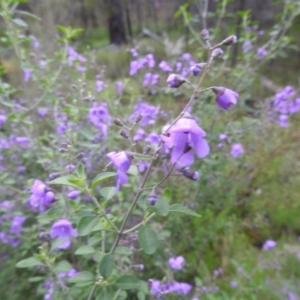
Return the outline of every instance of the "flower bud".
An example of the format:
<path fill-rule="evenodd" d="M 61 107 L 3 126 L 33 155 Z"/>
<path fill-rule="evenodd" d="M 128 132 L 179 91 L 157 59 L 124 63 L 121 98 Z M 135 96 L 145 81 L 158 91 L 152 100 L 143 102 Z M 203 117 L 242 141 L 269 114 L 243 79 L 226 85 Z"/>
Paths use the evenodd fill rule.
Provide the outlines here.
<path fill-rule="evenodd" d="M 222 49 L 221 48 L 217 48 L 213 50 L 211 55 L 211 59 L 220 58 L 223 54 L 224 53 Z"/>
<path fill-rule="evenodd" d="M 233 36 L 230 36 L 223 40 L 220 44 L 221 45 L 228 46 L 233 44 L 237 42 L 237 37 L 235 35 L 231 35 Z"/>
<path fill-rule="evenodd" d="M 155 205 L 158 199 L 157 194 L 156 196 L 155 192 L 151 192 L 148 197 L 148 201 L 150 205 Z"/>
<path fill-rule="evenodd" d="M 180 75 L 176 74 L 170 74 L 167 79 L 167 82 L 170 88 L 177 88 L 181 86 L 182 84 L 186 82 L 186 79 Z"/>
<path fill-rule="evenodd" d="M 150 152 L 151 148 L 149 145 L 147 145 L 143 147 L 143 154 L 146 155 Z"/>
<path fill-rule="evenodd" d="M 119 133 L 123 138 L 128 139 L 129 137 L 129 136 L 125 130 L 123 129 L 121 129 Z"/>
<path fill-rule="evenodd" d="M 232 105 L 236 105 L 239 95 L 235 91 L 222 87 L 215 87 L 212 89 L 216 96 L 216 101 L 219 106 L 223 109 L 228 110 Z"/>
<path fill-rule="evenodd" d="M 194 76 L 198 76 L 202 71 L 204 66 L 207 64 L 206 63 L 198 63 L 200 64 L 196 64 L 190 68 L 190 70 Z"/>
<path fill-rule="evenodd" d="M 123 127 L 124 124 L 123 123 L 120 119 L 116 118 L 115 120 L 114 118 L 114 124 L 118 126 Z"/>
<path fill-rule="evenodd" d="M 138 115 L 134 121 L 135 123 L 139 123 L 142 119 L 144 117 L 140 114 L 138 114 Z"/>
<path fill-rule="evenodd" d="M 185 168 L 182 170 L 182 174 L 187 178 L 191 180 L 196 181 L 199 179 L 199 173 L 196 171 L 192 171 L 187 168 Z"/>
<path fill-rule="evenodd" d="M 209 31 L 207 29 L 203 29 L 200 33 L 201 36 L 204 42 L 210 41 L 209 40 Z"/>
<path fill-rule="evenodd" d="M 57 172 L 59 173 L 53 173 L 49 174 L 49 179 L 52 180 L 53 180 L 57 178 L 61 175 L 61 172 Z"/>
<path fill-rule="evenodd" d="M 73 172 L 74 171 L 76 167 L 75 166 L 71 164 L 72 165 L 68 165 L 64 168 L 69 172 Z"/>

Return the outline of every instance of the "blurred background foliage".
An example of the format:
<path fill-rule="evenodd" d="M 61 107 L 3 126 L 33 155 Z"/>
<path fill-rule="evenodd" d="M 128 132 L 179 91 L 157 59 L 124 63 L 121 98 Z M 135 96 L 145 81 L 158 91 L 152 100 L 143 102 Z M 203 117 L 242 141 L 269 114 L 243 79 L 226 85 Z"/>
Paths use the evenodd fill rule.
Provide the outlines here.
<path fill-rule="evenodd" d="M 89 0 L 31 0 L 27 3 L 20 3 L 18 8 L 40 18 L 34 19 L 26 15 L 21 16 L 28 24 L 24 32 L 38 37 L 41 46 L 39 55 L 55 60 L 52 55 L 61 47 L 55 42 L 61 33 L 56 25 L 83 28 L 82 34 L 72 40 L 72 45 L 89 59 L 90 64 L 84 79 L 88 90 L 93 90 L 94 76 L 105 67 L 106 89 L 99 96 L 99 101 L 107 102 L 114 115 L 126 118 L 131 112 L 136 99 L 140 98 L 149 103 L 158 105 L 171 116 L 177 116 L 192 91 L 186 89 L 173 93 L 160 88 L 155 93 L 141 84 L 142 77 L 128 78 L 128 67 L 131 60 L 128 49 L 137 48 L 140 54 L 154 53 L 156 61 L 165 60 L 174 63 L 182 53 L 189 52 L 201 62 L 207 54 L 198 34 L 203 27 L 209 28 L 215 43 L 232 34 L 239 36 L 239 43 L 225 51 L 223 62 L 214 65 L 204 85 L 217 85 L 232 88 L 240 94 L 239 104 L 235 109 L 225 113 L 215 110 L 213 97 L 201 94 L 193 109 L 193 113 L 207 132 L 212 150 L 210 155 L 195 166 L 202 173 L 198 182 L 184 182 L 181 177 L 173 178 L 166 184 L 172 192 L 172 202 L 183 203 L 202 215 L 202 219 L 173 215 L 165 219 L 161 218 L 156 225 L 158 230 L 164 230 L 166 237 L 154 257 L 143 255 L 137 259 L 145 264 L 144 279 L 164 277 L 162 261 L 166 261 L 170 255 L 183 255 L 187 262 L 186 272 L 180 275 L 180 279 L 193 284 L 201 295 L 201 300 L 226 299 L 300 299 L 300 245 L 297 239 L 300 234 L 300 176 L 299 172 L 300 116 L 295 114 L 286 129 L 268 119 L 274 94 L 287 85 L 293 86 L 299 98 L 300 40 L 300 28 L 299 1 L 247 0 L 194 1 L 174 0 L 170 1 L 124 0 L 103 1 Z M 32 282 L 28 283 L 27 278 L 35 276 L 34 271 L 16 270 L 14 265 L 39 245 L 34 237 L 38 231 L 38 225 L 32 221 L 23 233 L 26 243 L 11 255 L 11 246 L 1 245 L 1 282 L 0 293 L 4 299 L 41 299 L 41 295 L 35 296 L 35 290 L 39 283 Z M 9 97 L 24 98 L 26 102 L 40 94 L 40 90 L 34 82 L 24 86 L 22 76 L 21 63 L 5 39 L 7 27 L 0 18 L 1 43 L 0 50 L 3 83 L 8 83 L 17 90 Z M 71 84 L 77 81 L 80 75 L 64 70 L 61 75 L 65 82 L 58 82 L 48 102 L 71 98 L 72 93 Z M 55 159 L 57 154 L 47 148 L 49 142 L 59 144 L 59 140 L 52 131 L 52 123 L 50 119 L 36 130 L 44 151 L 50 159 Z M 36 178 L 38 172 L 43 176 L 52 171 L 51 167 L 46 170 L 35 159 L 40 156 L 38 148 L 23 158 L 27 165 L 26 178 Z M 268 47 L 268 57 L 264 60 L 257 60 L 252 53 L 242 53 L 242 43 L 250 39 L 257 47 L 266 43 Z M 114 87 L 116 79 L 126 82 L 120 106 L 115 105 Z M 234 159 L 229 155 L 231 143 L 242 143 L 246 154 Z M 277 240 L 278 246 L 271 252 L 262 252 L 261 248 L 267 239 Z M 219 135 L 226 132 L 229 139 L 219 148 Z M 114 135 L 112 145 L 121 147 L 122 143 Z M 215 277 L 213 271 L 221 267 L 224 273 Z M 15 202 L 25 203 L 26 193 Z M 21 190 L 26 182 L 17 182 Z M 231 281 L 237 281 L 237 287 L 230 286 Z M 55 62 L 50 69 L 57 69 Z M 8 194 L 2 190 L 3 198 Z M 260 37 L 258 31 L 265 31 Z"/>

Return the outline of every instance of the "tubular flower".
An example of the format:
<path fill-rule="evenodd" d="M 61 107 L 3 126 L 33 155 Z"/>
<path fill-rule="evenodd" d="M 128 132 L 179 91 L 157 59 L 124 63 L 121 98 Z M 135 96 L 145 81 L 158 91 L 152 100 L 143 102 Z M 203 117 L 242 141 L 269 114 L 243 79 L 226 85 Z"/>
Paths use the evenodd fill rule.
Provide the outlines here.
<path fill-rule="evenodd" d="M 121 185 L 128 183 L 128 178 L 126 174 L 130 167 L 131 163 L 131 159 L 125 151 L 122 151 L 117 153 L 115 152 L 111 152 L 106 155 L 110 159 L 117 171 L 116 191 L 117 193 L 119 190 Z"/>

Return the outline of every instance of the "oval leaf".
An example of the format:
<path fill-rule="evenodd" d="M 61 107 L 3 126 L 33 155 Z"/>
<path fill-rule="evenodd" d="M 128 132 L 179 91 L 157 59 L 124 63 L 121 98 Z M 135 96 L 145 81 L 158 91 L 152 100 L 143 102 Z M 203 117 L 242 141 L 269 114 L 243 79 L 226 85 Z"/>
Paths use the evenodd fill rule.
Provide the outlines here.
<path fill-rule="evenodd" d="M 102 259 L 100 263 L 99 270 L 101 275 L 105 278 L 106 278 L 112 273 L 114 266 L 114 255 L 112 254 L 106 254 Z"/>
<path fill-rule="evenodd" d="M 115 285 L 120 289 L 126 290 L 131 289 L 137 289 L 139 288 L 141 284 L 140 280 L 132 276 L 128 275 L 124 275 L 120 277 L 119 277 L 116 282 Z"/>
<path fill-rule="evenodd" d="M 117 175 L 116 172 L 103 172 L 105 173 L 101 173 L 97 175 L 94 179 L 92 183 L 92 189 L 95 189 L 97 185 L 98 185 L 102 182 L 108 179 Z"/>
<path fill-rule="evenodd" d="M 149 205 L 150 208 L 159 215 L 163 216 L 167 216 L 169 212 L 170 206 L 168 202 L 163 198 L 159 198 L 155 205 Z"/>
<path fill-rule="evenodd" d="M 68 282 L 73 283 L 85 283 L 94 281 L 94 275 L 92 273 L 85 271 L 77 273 L 74 277 L 69 278 Z"/>
<path fill-rule="evenodd" d="M 77 230 L 79 235 L 81 236 L 85 236 L 91 233 L 94 228 L 99 222 L 100 218 L 99 216 L 95 217 L 91 216 L 85 216 L 84 218 L 83 216 L 79 222 Z"/>
<path fill-rule="evenodd" d="M 176 212 L 183 213 L 197 217 L 201 217 L 202 216 L 192 211 L 191 209 L 187 208 L 180 204 L 173 204 L 170 208 L 169 212 Z"/>
<path fill-rule="evenodd" d="M 82 246 L 76 250 L 75 255 L 89 255 L 95 253 L 95 249 L 93 247 L 86 245 L 84 246 Z"/>
<path fill-rule="evenodd" d="M 34 257 L 30 257 L 30 258 L 25 259 L 17 263 L 16 266 L 18 268 L 28 268 L 38 266 L 44 265 L 43 264 L 38 258 Z"/>
<path fill-rule="evenodd" d="M 128 256 L 132 255 L 133 251 L 128 247 L 122 246 L 118 246 L 115 251 L 114 253 L 118 255 L 121 255 Z"/>
<path fill-rule="evenodd" d="M 77 189 L 82 190 L 83 190 L 83 182 L 84 180 L 80 178 L 76 177 L 72 175 L 67 175 L 65 176 L 59 177 L 47 183 L 51 185 L 51 184 L 58 185 L 70 186 Z"/>
<path fill-rule="evenodd" d="M 101 290 L 99 295 L 97 296 L 96 300 L 109 300 L 113 299 L 113 295 L 106 290 L 104 289 L 102 290 Z"/>
<path fill-rule="evenodd" d="M 138 238 L 139 242 L 145 253 L 150 255 L 154 253 L 157 249 L 158 245 L 158 240 L 156 232 L 148 226 L 145 226 L 141 228 L 138 233 Z"/>
<path fill-rule="evenodd" d="M 107 201 L 114 197 L 116 194 L 116 187 L 105 187 L 100 190 L 100 192 L 101 196 Z"/>

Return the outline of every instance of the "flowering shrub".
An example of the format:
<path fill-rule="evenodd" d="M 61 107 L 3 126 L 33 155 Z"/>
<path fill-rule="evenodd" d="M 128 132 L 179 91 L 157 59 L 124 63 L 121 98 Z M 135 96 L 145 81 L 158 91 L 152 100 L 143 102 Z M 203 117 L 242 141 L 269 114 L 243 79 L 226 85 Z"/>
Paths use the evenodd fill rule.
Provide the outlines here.
<path fill-rule="evenodd" d="M 255 76 L 247 81 L 241 74 L 245 64 L 258 63 L 250 70 L 255 74 L 260 66 L 289 43 L 283 36 L 283 44 L 272 42 L 257 47 L 254 42 L 265 33 L 249 28 L 241 39 L 242 62 L 228 73 L 228 48 L 239 41 L 234 34 L 216 43 L 218 34 L 203 28 L 198 38 L 202 46 L 197 57 L 194 53 L 184 53 L 172 58 L 167 56 L 161 59 L 141 49 L 131 49 L 127 52 L 130 62 L 126 68 L 127 76 L 113 81 L 106 76 L 106 66 L 93 65 L 96 59 L 93 53 L 81 53 L 71 42 L 82 31 L 58 25 L 59 35 L 55 53 L 45 53 L 38 38 L 26 32 L 31 19 L 20 19 L 13 0 L 1 1 L 1 13 L 6 25 L 6 33 L 2 41 L 9 50 L 13 49 L 19 62 L 22 79 L 17 87 L 2 80 L 0 88 L 0 148 L 1 188 L 0 217 L 1 267 L 4 271 L 3 281 L 11 280 L 10 292 L 3 291 L 5 297 L 39 299 L 244 299 L 257 296 L 261 299 L 293 298 L 300 294 L 294 278 L 299 278 L 299 271 L 290 268 L 290 261 L 300 264 L 297 238 L 300 228 L 293 210 L 299 208 L 297 190 L 298 176 L 294 166 L 297 161 L 298 133 L 294 133 L 300 96 L 296 88 L 289 86 L 277 91 L 272 99 L 260 102 L 253 116 L 247 114 L 246 99 Z M 269 224 L 273 221 L 284 228 L 290 228 L 295 244 L 280 240 L 279 229 L 272 231 Z M 295 191 L 288 200 L 293 208 L 285 214 L 281 185 Z M 278 278 L 286 278 L 290 283 L 278 282 Z M 250 19 L 245 14 L 243 27 Z M 221 79 L 224 71 L 229 78 Z M 273 183 L 281 180 L 280 188 Z M 280 251 L 285 251 L 287 258 L 283 257 Z"/>

